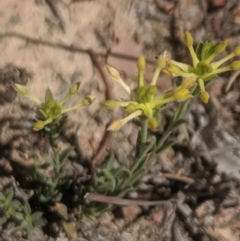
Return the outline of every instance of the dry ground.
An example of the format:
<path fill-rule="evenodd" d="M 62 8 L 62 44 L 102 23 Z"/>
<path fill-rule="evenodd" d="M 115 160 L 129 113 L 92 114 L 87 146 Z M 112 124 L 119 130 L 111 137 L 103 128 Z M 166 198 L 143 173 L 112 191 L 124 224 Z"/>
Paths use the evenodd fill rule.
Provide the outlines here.
<path fill-rule="evenodd" d="M 35 106 L 29 101 L 15 94 L 11 87 L 12 81 L 24 84 L 41 99 L 44 95 L 45 90 L 48 86 L 60 98 L 68 87 L 77 81 L 81 82 L 79 94 L 69 102 L 69 106 L 76 103 L 86 95 L 96 96 L 97 100 L 90 108 L 80 109 L 70 114 L 63 136 L 63 145 L 75 144 L 76 148 L 76 156 L 80 165 L 83 160 L 94 161 L 98 166 L 110 151 L 113 151 L 119 163 L 126 166 L 130 163 L 136 138 L 137 126 L 131 123 L 110 137 L 105 134 L 106 125 L 115 117 L 124 116 L 121 111 L 110 112 L 100 109 L 98 103 L 107 98 L 122 98 L 126 96 L 119 86 L 106 78 L 105 63 L 112 65 L 120 70 L 131 88 L 136 88 L 136 74 L 135 61 L 141 52 L 146 55 L 148 62 L 148 72 L 145 77 L 150 80 L 154 65 L 155 57 L 167 49 L 176 60 L 188 61 L 187 52 L 182 40 L 186 29 L 192 33 L 196 41 L 229 39 L 228 52 L 240 43 L 240 6 L 238 0 L 181 0 L 177 1 L 165 0 L 53 0 L 7 0 L 0 2 L 0 66 L 1 70 L 0 81 L 0 143 L 1 147 L 0 166 L 7 174 L 0 177 L 2 184 L 12 173 L 12 165 L 18 165 L 23 168 L 32 164 L 33 157 L 47 151 L 44 139 L 40 134 L 32 133 L 31 128 Z M 146 183 L 139 191 L 129 195 L 142 199 L 156 199 L 178 197 L 178 203 L 152 208 L 133 206 L 123 208 L 113 213 L 107 213 L 96 223 L 77 221 L 78 238 L 74 241 L 152 241 L 163 240 L 184 241 L 192 240 L 211 241 L 240 241 L 240 207 L 239 202 L 240 156 L 239 133 L 240 95 L 239 72 L 218 77 L 211 87 L 211 102 L 205 107 L 197 100 L 193 101 L 186 116 L 189 121 L 189 132 L 192 138 L 190 148 L 185 144 L 181 132 L 177 135 L 179 142 L 177 146 L 166 151 L 152 160 L 149 170 L 144 179 Z M 56 238 L 49 237 L 38 229 L 29 240 L 55 240 L 62 241 L 69 240 L 61 230 Z M 196 173 L 201 174 L 193 185 L 181 180 L 174 180 L 170 174 L 163 177 L 162 173 L 185 175 L 193 178 Z M 168 76 L 162 74 L 158 87 L 161 92 L 169 89 L 172 83 Z M 164 113 L 163 125 L 177 107 L 171 106 L 168 112 Z M 0 230 L 2 240 L 14 240 L 15 236 L 9 237 L 4 231 Z M 229 79 L 236 79 L 229 91 L 225 91 L 226 84 Z"/>

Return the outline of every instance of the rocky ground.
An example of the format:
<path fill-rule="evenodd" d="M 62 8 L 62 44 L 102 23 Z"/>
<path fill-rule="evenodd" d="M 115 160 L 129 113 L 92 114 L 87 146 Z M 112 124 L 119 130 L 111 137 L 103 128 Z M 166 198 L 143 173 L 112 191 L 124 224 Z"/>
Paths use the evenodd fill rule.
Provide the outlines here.
<path fill-rule="evenodd" d="M 138 128 L 134 123 L 129 123 L 119 131 L 111 135 L 105 132 L 107 126 L 113 119 L 125 115 L 119 110 L 112 112 L 99 108 L 98 102 L 111 98 L 117 99 L 126 97 L 126 93 L 106 76 L 105 63 L 109 64 L 120 70 L 126 81 L 134 90 L 136 86 L 136 60 L 141 53 L 145 55 L 148 63 L 146 78 L 150 79 L 153 72 L 156 56 L 167 50 L 175 60 L 189 61 L 187 50 L 183 42 L 184 31 L 188 30 L 192 33 L 196 42 L 208 40 L 218 41 L 229 38 L 228 53 L 240 44 L 240 3 L 236 0 L 181 0 L 177 1 L 171 0 L 37 0 L 9 0 L 0 2 L 0 132 L 0 191 L 15 180 L 13 167 L 27 168 L 33 164 L 33 158 L 48 151 L 44 137 L 40 134 L 33 133 L 31 128 L 36 106 L 25 98 L 17 95 L 10 85 L 14 82 L 26 85 L 31 92 L 42 98 L 47 87 L 51 89 L 57 97 L 61 97 L 71 85 L 77 81 L 81 82 L 79 94 L 69 102 L 69 106 L 77 102 L 87 95 L 96 96 L 98 100 L 89 107 L 70 113 L 62 138 L 63 145 L 74 144 L 76 152 L 71 158 L 84 168 L 84 162 L 88 161 L 100 166 L 110 152 L 114 153 L 118 163 L 122 165 L 130 165 Z M 239 126 L 240 102 L 239 71 L 218 77 L 210 87 L 211 101 L 206 107 L 196 99 L 191 104 L 186 116 L 189 122 L 190 145 L 185 144 L 182 130 L 177 134 L 178 144 L 153 158 L 146 174 L 143 178 L 145 182 L 138 191 L 129 194 L 129 198 L 135 198 L 143 200 L 175 199 L 176 201 L 153 207 L 127 206 L 105 214 L 96 222 L 76 221 L 75 225 L 78 232 L 78 238 L 70 240 L 61 229 L 53 238 L 42 230 L 37 230 L 28 238 L 22 240 L 93 241 L 155 241 L 159 240 L 170 241 L 240 241 L 240 172 L 240 130 Z M 170 77 L 164 74 L 159 78 L 158 91 L 163 92 L 169 89 L 172 84 Z M 19 237 L 12 236 L 0 229 L 0 240 L 21 240 Z M 177 107 L 172 104 L 163 116 L 163 126 Z M 226 91 L 229 82 L 233 83 Z"/>

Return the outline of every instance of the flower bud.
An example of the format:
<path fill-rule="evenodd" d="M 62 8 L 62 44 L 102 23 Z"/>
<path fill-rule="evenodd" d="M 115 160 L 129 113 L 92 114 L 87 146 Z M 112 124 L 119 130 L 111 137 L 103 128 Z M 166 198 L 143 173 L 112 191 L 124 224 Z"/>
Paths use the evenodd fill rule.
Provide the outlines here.
<path fill-rule="evenodd" d="M 18 92 L 23 95 L 27 95 L 29 93 L 26 87 L 22 85 L 16 84 L 12 84 L 13 88 Z"/>
<path fill-rule="evenodd" d="M 162 54 L 158 57 L 157 64 L 157 68 L 160 68 L 161 69 L 165 67 L 166 63 L 169 59 L 169 57 L 167 51 L 164 51 L 163 54 Z"/>
<path fill-rule="evenodd" d="M 106 67 L 108 72 L 111 76 L 112 78 L 118 81 L 122 80 L 121 79 L 119 72 L 114 68 L 108 65 Z"/>
<path fill-rule="evenodd" d="M 33 128 L 34 131 L 39 131 L 44 128 L 45 125 L 43 121 L 39 120 L 37 120 L 34 125 Z"/>
<path fill-rule="evenodd" d="M 196 77 L 192 77 L 184 79 L 181 85 L 183 88 L 190 88 L 196 81 Z"/>
<path fill-rule="evenodd" d="M 188 47 L 193 45 L 193 38 L 191 34 L 187 31 L 185 34 L 184 39 L 185 43 Z"/>
<path fill-rule="evenodd" d="M 205 91 L 200 94 L 200 99 L 201 99 L 203 103 L 207 104 L 209 100 L 210 96 L 208 92 Z"/>
<path fill-rule="evenodd" d="M 153 96 L 157 91 L 157 89 L 156 85 L 151 85 L 150 87 L 149 85 L 148 91 L 147 89 L 148 94 Z"/>
<path fill-rule="evenodd" d="M 90 105 L 95 99 L 95 97 L 89 96 L 88 96 L 84 98 L 81 102 L 83 106 Z"/>
<path fill-rule="evenodd" d="M 73 95 L 78 91 L 80 84 L 80 82 L 75 83 L 69 90 L 69 94 L 71 95 Z"/>
<path fill-rule="evenodd" d="M 143 109 L 143 113 L 146 117 L 150 118 L 152 116 L 153 112 L 154 111 L 150 108 L 145 108 Z"/>
<path fill-rule="evenodd" d="M 138 71 L 143 72 L 144 71 L 146 67 L 146 63 L 145 58 L 142 54 L 138 59 L 137 64 Z"/>
<path fill-rule="evenodd" d="M 240 61 L 235 61 L 230 65 L 231 69 L 232 70 L 239 70 L 240 68 Z"/>
<path fill-rule="evenodd" d="M 192 97 L 192 96 L 190 92 L 187 88 L 184 88 L 181 86 L 177 88 L 174 94 L 174 99 L 177 101 L 184 101 Z"/>
<path fill-rule="evenodd" d="M 136 111 L 137 107 L 137 105 L 132 103 L 131 103 L 127 105 L 126 110 L 127 112 L 132 113 L 132 112 Z"/>
<path fill-rule="evenodd" d="M 140 86 L 138 90 L 138 95 L 141 100 L 145 95 L 146 93 L 146 88 L 142 86 Z"/>
<path fill-rule="evenodd" d="M 102 102 L 100 105 L 107 108 L 115 108 L 117 106 L 116 101 L 112 100 L 109 100 Z"/>
<path fill-rule="evenodd" d="M 235 55 L 240 55 L 240 46 L 239 46 L 235 48 L 233 52 Z"/>
<path fill-rule="evenodd" d="M 118 130 L 122 127 L 123 124 L 121 120 L 116 120 L 112 122 L 110 126 L 109 126 L 107 130 L 109 131 L 113 131 Z"/>
<path fill-rule="evenodd" d="M 157 129 L 159 123 L 158 122 L 155 118 L 149 118 L 148 120 L 148 124 L 150 128 L 154 130 Z"/>
<path fill-rule="evenodd" d="M 219 54 L 223 52 L 226 48 L 228 44 L 228 39 L 225 40 L 221 42 L 215 47 L 214 52 L 217 54 Z"/>

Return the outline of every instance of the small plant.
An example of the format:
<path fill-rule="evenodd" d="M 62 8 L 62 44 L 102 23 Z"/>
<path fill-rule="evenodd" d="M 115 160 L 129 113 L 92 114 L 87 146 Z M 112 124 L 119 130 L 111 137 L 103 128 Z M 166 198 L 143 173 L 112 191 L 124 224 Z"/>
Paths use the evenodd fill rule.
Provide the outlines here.
<path fill-rule="evenodd" d="M 107 195 L 115 197 L 124 197 L 129 191 L 136 190 L 141 183 L 141 178 L 146 170 L 151 156 L 156 154 L 175 144 L 176 140 L 170 136 L 178 127 L 187 121 L 183 118 L 190 100 L 195 96 L 199 95 L 201 100 L 206 104 L 209 99 L 209 94 L 205 88 L 217 74 L 228 71 L 240 69 L 240 61 L 236 61 L 225 67 L 220 68 L 220 66 L 233 57 L 240 55 L 240 47 L 235 48 L 233 52 L 222 59 L 212 63 L 214 58 L 224 51 L 228 42 L 227 40 L 217 44 L 210 42 L 201 43 L 197 46 L 196 51 L 193 48 L 193 39 L 190 33 L 186 31 L 185 38 L 185 43 L 189 50 L 193 62 L 192 66 L 172 60 L 166 51 L 158 57 L 155 71 L 150 85 L 147 84 L 144 78 L 144 72 L 146 65 L 144 57 L 140 56 L 137 62 L 138 74 L 138 86 L 136 92 L 131 91 L 121 78 L 119 72 L 113 68 L 107 65 L 107 69 L 113 80 L 117 81 L 127 92 L 130 96 L 130 100 L 120 100 L 122 101 L 108 100 L 100 104 L 108 108 L 122 107 L 129 114 L 126 118 L 113 121 L 108 128 L 108 131 L 115 131 L 134 118 L 139 117 L 141 123 L 136 146 L 135 159 L 132 165 L 129 169 L 123 167 L 113 168 L 113 158 L 109 159 L 105 168 L 101 170 L 97 180 L 88 191 Z M 161 113 L 167 106 L 170 102 L 179 102 L 180 104 L 175 113 L 170 120 L 166 129 L 160 138 L 148 133 L 148 128 L 153 129 L 157 129 L 161 118 Z M 159 75 L 162 70 L 173 77 L 178 76 L 183 77 L 182 82 L 175 88 L 163 94 L 157 94 L 157 90 L 156 83 Z M 100 213 L 113 208 L 113 205 L 107 204 L 102 204 L 102 209 L 100 209 L 98 204 L 89 203 L 89 215 Z M 124 202 L 119 201 L 118 205 L 125 203 L 125 199 Z M 103 202 L 107 202 L 107 196 Z M 93 200 L 97 201 L 95 195 Z"/>
<path fill-rule="evenodd" d="M 11 223 L 12 222 L 9 232 L 20 230 L 26 231 L 28 235 L 29 234 L 33 231 L 35 227 L 40 227 L 45 225 L 46 224 L 46 220 L 42 217 L 43 213 L 41 212 L 36 212 L 32 214 L 31 208 L 28 202 L 26 200 L 24 204 L 23 204 L 18 200 L 14 198 L 14 193 L 12 188 L 10 188 L 5 191 L 5 193 L 0 192 L 0 225 L 6 225 Z"/>
<path fill-rule="evenodd" d="M 63 150 L 59 146 L 59 136 L 67 117 L 66 113 L 81 107 L 89 105 L 94 101 L 94 98 L 89 96 L 85 98 L 78 104 L 69 108 L 63 108 L 64 103 L 72 96 L 77 93 L 80 83 L 78 82 L 72 86 L 62 100 L 56 102 L 49 88 L 47 89 L 44 102 L 41 101 L 27 90 L 25 86 L 14 84 L 13 86 L 16 91 L 36 102 L 39 106 L 35 123 L 33 127 L 34 131 L 44 130 L 48 134 L 48 138 L 52 151 L 52 156 L 44 156 L 42 160 L 36 159 L 34 160 L 34 164 L 30 172 L 28 169 L 25 178 L 25 186 L 30 187 L 34 189 L 34 195 L 32 198 L 36 204 L 44 210 L 49 209 L 53 209 L 57 215 L 61 217 L 60 222 L 64 229 L 70 236 L 74 237 L 76 236 L 74 228 L 71 222 L 66 222 L 68 219 L 67 209 L 66 205 L 57 201 L 59 194 L 63 192 L 63 187 L 74 174 L 65 172 L 63 168 L 64 163 L 74 148 L 75 147 L 69 147 Z M 28 210 L 29 205 L 23 210 Z"/>
<path fill-rule="evenodd" d="M 107 129 L 109 131 L 116 131 L 132 119 L 139 118 L 140 124 L 136 146 L 134 161 L 130 167 L 114 167 L 114 156 L 110 156 L 105 166 L 91 172 L 97 174 L 92 176 L 91 181 L 83 185 L 76 182 L 72 173 L 65 173 L 63 167 L 74 147 L 70 147 L 62 150 L 59 144 L 59 136 L 67 117 L 67 113 L 80 107 L 89 105 L 94 101 L 94 97 L 86 97 L 78 104 L 69 108 L 62 107 L 68 99 L 77 93 L 80 84 L 76 83 L 60 101 L 55 100 L 50 90 L 46 91 L 45 98 L 43 102 L 29 92 L 26 87 L 16 84 L 12 85 L 16 91 L 37 103 L 39 107 L 33 130 L 38 131 L 44 130 L 47 134 L 52 154 L 39 159 L 35 159 L 32 169 L 26 171 L 24 182 L 19 184 L 34 189 L 34 194 L 29 201 L 22 203 L 14 198 L 12 189 L 7 190 L 4 194 L 0 192 L 0 225 L 13 221 L 12 231 L 22 229 L 29 233 L 37 226 L 43 226 L 45 222 L 42 215 L 52 209 L 59 218 L 59 222 L 68 235 L 74 238 L 77 234 L 70 217 L 69 212 L 79 218 L 83 216 L 93 219 L 105 212 L 111 210 L 118 205 L 126 205 L 130 203 L 127 199 L 122 199 L 129 191 L 136 190 L 142 182 L 142 178 L 147 168 L 152 156 L 175 144 L 176 140 L 172 137 L 172 133 L 181 125 L 187 121 L 183 118 L 190 100 L 195 96 L 199 96 L 204 103 L 208 102 L 210 97 L 206 87 L 216 75 L 228 71 L 240 69 L 240 61 L 235 61 L 226 67 L 219 67 L 233 57 L 240 55 L 240 47 L 235 48 L 233 52 L 220 60 L 213 62 L 214 58 L 223 52 L 227 45 L 227 40 L 217 44 L 210 42 L 200 43 L 194 51 L 193 44 L 193 38 L 188 31 L 185 35 L 185 42 L 192 58 L 192 65 L 190 65 L 172 60 L 166 51 L 157 58 L 155 71 L 149 85 L 144 78 L 144 72 L 146 68 L 146 62 L 144 56 L 140 56 L 137 62 L 138 74 L 137 90 L 133 91 L 125 84 L 117 70 L 107 65 L 110 76 L 122 86 L 129 95 L 129 99 L 117 101 L 113 100 L 107 100 L 100 105 L 107 108 L 121 107 L 126 111 L 127 117 L 113 121 Z M 183 79 L 174 89 L 164 93 L 158 93 L 156 85 L 161 70 L 172 76 L 179 76 Z M 149 131 L 158 129 L 161 124 L 161 112 L 172 102 L 179 103 L 178 108 L 170 120 L 166 129 L 160 137 Z M 70 182 L 75 199 L 70 203 L 64 201 L 64 186 Z M 40 210 L 32 214 L 31 208 Z M 82 198 L 86 192 L 85 200 Z"/>

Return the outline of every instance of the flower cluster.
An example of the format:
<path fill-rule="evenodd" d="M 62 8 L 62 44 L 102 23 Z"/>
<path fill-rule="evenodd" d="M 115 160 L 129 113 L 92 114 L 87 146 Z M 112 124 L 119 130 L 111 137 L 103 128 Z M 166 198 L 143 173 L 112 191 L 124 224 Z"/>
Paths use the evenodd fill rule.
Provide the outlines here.
<path fill-rule="evenodd" d="M 192 35 L 188 32 L 186 32 L 184 41 L 190 53 L 192 60 L 192 65 L 181 63 L 173 60 L 169 60 L 169 64 L 165 71 L 167 73 L 173 76 L 180 76 L 186 78 L 192 77 L 196 77 L 196 84 L 198 85 L 201 99 L 204 103 L 207 103 L 209 99 L 209 93 L 205 90 L 205 86 L 217 75 L 221 73 L 233 70 L 240 70 L 240 61 L 235 61 L 227 66 L 221 67 L 225 62 L 234 57 L 240 55 L 240 47 L 236 47 L 230 54 L 217 61 L 213 62 L 212 61 L 227 48 L 228 40 L 223 41 L 217 44 L 210 42 L 200 43 L 197 47 L 195 52 L 193 45 L 193 39 Z"/>
<path fill-rule="evenodd" d="M 54 99 L 49 88 L 46 92 L 45 101 L 43 102 L 29 92 L 25 86 L 17 84 L 13 84 L 13 88 L 18 92 L 23 95 L 29 98 L 35 102 L 39 105 L 39 108 L 40 118 L 36 120 L 36 121 L 33 128 L 34 131 L 38 131 L 42 129 L 46 126 L 52 123 L 57 123 L 61 117 L 62 116 L 66 113 L 70 111 L 74 110 L 80 107 L 89 105 L 96 99 L 90 96 L 85 97 L 80 103 L 71 107 L 65 109 L 62 107 L 65 102 L 78 91 L 80 84 L 78 81 L 77 83 L 72 86 L 62 100 L 59 101 L 59 102 Z"/>
<path fill-rule="evenodd" d="M 107 65 L 107 69 L 113 79 L 119 83 L 127 92 L 130 96 L 131 99 L 129 101 L 123 100 L 118 101 L 110 100 L 105 101 L 101 105 L 105 107 L 111 108 L 118 107 L 124 107 L 129 114 L 126 118 L 118 120 L 113 121 L 113 123 L 109 126 L 108 130 L 117 130 L 121 128 L 125 123 L 131 120 L 136 117 L 140 117 L 147 118 L 150 129 L 156 129 L 158 125 L 158 116 L 164 106 L 169 103 L 175 101 L 184 101 L 192 97 L 189 89 L 195 81 L 195 77 L 191 78 L 186 78 L 180 86 L 164 94 L 156 95 L 157 90 L 156 83 L 159 75 L 161 71 L 166 65 L 169 59 L 167 52 L 165 52 L 158 57 L 155 71 L 154 72 L 152 80 L 149 86 L 147 84 L 144 78 L 144 73 L 146 66 L 146 62 L 144 56 L 140 56 L 137 62 L 138 74 L 138 87 L 136 92 L 131 91 L 129 87 L 122 80 L 118 71 L 112 67 L 108 66 Z"/>

